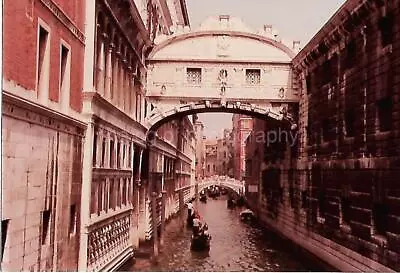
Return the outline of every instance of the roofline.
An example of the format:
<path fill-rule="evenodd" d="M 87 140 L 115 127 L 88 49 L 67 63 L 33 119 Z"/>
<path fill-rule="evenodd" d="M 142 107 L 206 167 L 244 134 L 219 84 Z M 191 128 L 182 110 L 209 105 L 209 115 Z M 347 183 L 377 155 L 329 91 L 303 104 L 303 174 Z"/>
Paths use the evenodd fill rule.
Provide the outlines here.
<path fill-rule="evenodd" d="M 149 55 L 148 59 L 151 59 L 158 51 L 167 46 L 173 43 L 187 39 L 208 36 L 217 36 L 224 35 L 232 37 L 239 37 L 248 38 L 260 41 L 271 45 L 281 50 L 287 54 L 292 60 L 296 55 L 289 47 L 282 43 L 267 37 L 256 34 L 246 32 L 236 31 L 221 31 L 218 30 L 214 31 L 198 31 L 186 33 L 169 38 L 166 40 L 155 46 Z"/>
<path fill-rule="evenodd" d="M 341 5 L 341 6 L 330 18 L 322 27 L 311 39 L 301 50 L 293 59 L 293 63 L 295 66 L 300 63 L 303 58 L 316 47 L 317 47 L 320 41 L 324 40 L 324 38 L 328 36 L 332 31 L 341 26 L 344 19 L 348 17 L 351 11 L 355 10 L 358 7 L 364 4 L 367 0 L 348 0 Z"/>

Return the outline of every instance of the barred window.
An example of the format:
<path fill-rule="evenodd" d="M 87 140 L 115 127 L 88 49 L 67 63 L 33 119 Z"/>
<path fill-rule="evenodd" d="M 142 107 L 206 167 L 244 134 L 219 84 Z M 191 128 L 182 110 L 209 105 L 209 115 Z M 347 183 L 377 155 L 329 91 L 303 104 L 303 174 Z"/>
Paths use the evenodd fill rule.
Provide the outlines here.
<path fill-rule="evenodd" d="M 201 82 L 201 68 L 187 68 L 187 82 L 190 84 L 200 84 Z"/>
<path fill-rule="evenodd" d="M 252 85 L 260 84 L 260 69 L 246 69 L 246 83 Z"/>

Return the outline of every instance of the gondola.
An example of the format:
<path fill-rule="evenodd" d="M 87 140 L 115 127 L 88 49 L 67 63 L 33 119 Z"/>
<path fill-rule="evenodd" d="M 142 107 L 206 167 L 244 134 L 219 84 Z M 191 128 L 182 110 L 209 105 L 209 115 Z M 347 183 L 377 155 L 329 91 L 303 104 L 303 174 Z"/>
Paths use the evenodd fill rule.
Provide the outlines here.
<path fill-rule="evenodd" d="M 207 201 L 207 196 L 205 195 L 201 195 L 199 199 L 200 201 L 206 203 Z"/>
<path fill-rule="evenodd" d="M 230 208 L 234 208 L 236 204 L 235 200 L 231 198 L 230 197 L 227 201 L 227 207 Z"/>
<path fill-rule="evenodd" d="M 199 251 L 210 250 L 210 246 L 211 236 L 207 236 L 203 234 L 199 234 L 201 235 L 192 235 L 191 246 L 191 250 L 195 251 Z"/>
<path fill-rule="evenodd" d="M 250 209 L 245 209 L 247 210 L 242 211 L 240 214 L 241 221 L 246 222 L 250 222 L 254 220 L 255 219 L 255 215 L 254 214 Z"/>

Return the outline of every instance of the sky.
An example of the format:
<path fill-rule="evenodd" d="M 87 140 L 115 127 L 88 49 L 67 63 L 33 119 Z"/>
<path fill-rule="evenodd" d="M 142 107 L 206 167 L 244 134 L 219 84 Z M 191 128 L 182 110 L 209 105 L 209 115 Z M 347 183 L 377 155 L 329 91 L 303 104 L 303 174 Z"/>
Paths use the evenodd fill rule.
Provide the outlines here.
<path fill-rule="evenodd" d="M 251 28 L 257 30 L 261 28 L 265 24 L 270 24 L 276 29 L 281 37 L 286 40 L 301 40 L 301 47 L 304 47 L 307 43 L 320 29 L 339 8 L 346 0 L 186 0 L 191 28 L 196 28 L 209 16 L 224 14 L 242 18 L 245 24 Z M 231 119 L 232 115 L 223 113 L 204 113 L 198 115 L 200 120 L 204 123 L 205 129 L 205 134 L 208 139 L 214 138 L 222 135 L 223 128 L 230 128 L 232 124 Z"/>

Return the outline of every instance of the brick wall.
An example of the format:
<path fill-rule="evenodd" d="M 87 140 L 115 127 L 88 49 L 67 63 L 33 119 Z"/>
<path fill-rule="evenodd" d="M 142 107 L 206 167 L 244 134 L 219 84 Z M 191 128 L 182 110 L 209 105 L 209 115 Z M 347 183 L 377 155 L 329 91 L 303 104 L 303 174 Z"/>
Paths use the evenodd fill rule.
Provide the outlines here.
<path fill-rule="evenodd" d="M 298 143 L 294 147 L 277 147 L 264 151 L 264 166 L 259 173 L 269 179 L 261 179 L 260 185 L 259 202 L 256 207 L 261 221 L 338 269 L 348 271 L 384 271 L 400 269 L 400 240 L 399 209 L 400 201 L 398 177 L 400 173 L 400 107 L 400 6 L 398 1 L 357 1 L 349 0 L 338 12 L 294 59 L 293 64 L 303 82 L 303 87 L 300 93 Z M 273 183 L 275 176 L 274 170 L 279 170 L 279 183 Z M 248 159 L 255 156 L 250 149 Z M 280 186 L 282 195 L 275 193 Z"/>
<path fill-rule="evenodd" d="M 82 107 L 82 98 L 81 98 L 83 75 L 83 64 L 84 44 L 75 37 L 51 12 L 41 1 L 23 0 L 19 1 L 5 1 L 4 6 L 4 61 L 3 78 L 9 81 L 13 81 L 18 85 L 27 90 L 26 92 L 36 92 L 37 77 L 36 72 L 37 63 L 38 17 L 50 28 L 50 71 L 49 100 L 59 102 L 60 55 L 61 39 L 68 43 L 71 48 L 71 68 L 70 105 L 72 109 L 80 112 Z M 84 11 L 84 1 L 73 0 L 75 1 L 57 1 L 62 10 L 72 21 L 80 31 L 83 31 Z"/>

